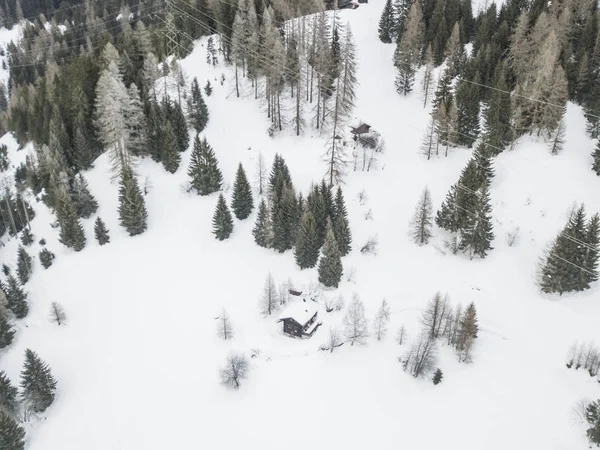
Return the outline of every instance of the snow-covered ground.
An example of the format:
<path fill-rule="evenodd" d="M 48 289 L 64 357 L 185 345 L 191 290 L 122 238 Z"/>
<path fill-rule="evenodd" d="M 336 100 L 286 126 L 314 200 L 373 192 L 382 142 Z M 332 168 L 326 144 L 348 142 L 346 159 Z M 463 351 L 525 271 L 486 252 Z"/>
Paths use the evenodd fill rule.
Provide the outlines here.
<path fill-rule="evenodd" d="M 291 278 L 300 290 L 317 281 L 316 269 L 299 271 L 290 252 L 281 255 L 255 246 L 251 234 L 255 213 L 244 222 L 236 221 L 232 238 L 218 243 L 211 233 L 211 220 L 217 198 L 184 194 L 189 150 L 175 176 L 148 160 L 140 165 L 141 183 L 148 179 L 149 232 L 134 238 L 128 237 L 117 221 L 117 185 L 109 183 L 107 157 L 101 156 L 86 176 L 101 206 L 98 212 L 111 230 L 111 244 L 101 247 L 93 239 L 93 218 L 84 221 L 89 245 L 79 254 L 60 246 L 47 209 L 38 203 L 33 228 L 37 241 L 44 237 L 57 259 L 47 272 L 37 261 L 28 289 L 31 309 L 28 318 L 19 323 L 15 342 L 0 358 L 0 366 L 17 383 L 25 349 L 32 348 L 49 363 L 59 383 L 58 396 L 41 421 L 28 426 L 29 450 L 239 448 L 276 449 L 337 448 L 356 449 L 577 450 L 588 448 L 583 425 L 573 422 L 572 408 L 580 398 L 600 398 L 600 386 L 594 378 L 564 367 L 566 351 L 575 340 L 600 340 L 599 283 L 585 293 L 560 297 L 541 295 L 534 282 L 538 256 L 565 223 L 574 201 L 585 203 L 589 212 L 600 211 L 600 179 L 590 170 L 593 142 L 585 136 L 581 109 L 570 105 L 567 116 L 567 145 L 559 156 L 551 156 L 543 144 L 527 141 L 497 157 L 491 194 L 494 210 L 495 248 L 485 260 L 470 260 L 462 255 L 443 255 L 441 232 L 429 246 L 417 247 L 407 239 L 408 223 L 422 189 L 428 184 L 437 209 L 471 153 L 459 149 L 446 158 L 424 161 L 417 151 L 429 117 L 417 92 L 405 99 L 394 92 L 393 46 L 379 43 L 376 27 L 382 5 L 375 2 L 340 14 L 352 27 L 357 43 L 360 85 L 354 114 L 382 133 L 388 146 L 379 171 L 349 174 L 344 188 L 354 240 L 352 253 L 343 259 L 345 273 L 355 272 L 354 282 L 345 280 L 331 296 L 359 294 L 371 319 L 384 297 L 392 310 L 389 335 L 381 343 L 371 338 L 365 346 L 343 346 L 331 354 L 319 351 L 330 325 L 341 322 L 344 312 L 320 313 L 322 324 L 311 340 L 294 340 L 283 336 L 275 317 L 261 318 L 257 304 L 269 271 L 279 283 Z M 181 63 L 189 79 L 197 75 L 201 86 L 210 78 L 215 90 L 207 100 L 211 116 L 205 134 L 216 153 L 227 184 L 231 184 L 239 161 L 251 175 L 261 151 L 269 166 L 276 151 L 284 155 L 296 186 L 305 191 L 324 176 L 324 139 L 308 135 L 268 137 L 266 116 L 251 95 L 238 100 L 232 92 L 230 68 L 205 65 L 205 40 Z M 410 338 L 416 335 L 421 311 L 436 291 L 448 292 L 453 304 L 475 302 L 481 324 L 472 364 L 459 364 L 451 348 L 440 349 L 444 381 L 436 387 L 427 379 L 415 380 L 403 371 L 397 358 L 408 349 L 393 342 L 396 328 L 405 324 Z M 218 369 L 231 349 L 251 356 L 249 377 L 238 392 L 219 386 Z M 215 336 L 216 317 L 224 306 L 230 314 L 236 338 L 225 343 Z M 57 300 L 68 313 L 68 324 L 62 328 L 48 322 L 49 306 Z M 0 252 L 0 261 L 15 265 L 18 242 L 12 240 Z M 362 255 L 358 250 L 372 234 L 379 238 L 379 255 Z M 522 234 L 519 244 L 509 248 L 505 234 L 518 226 Z M 4 137 L 13 157 L 25 158 L 8 135 Z M 358 193 L 366 192 L 366 205 L 359 204 Z M 217 80 L 223 73 L 227 77 L 224 87 Z M 37 256 L 38 243 L 29 252 Z M 372 221 L 363 217 L 371 209 Z"/>

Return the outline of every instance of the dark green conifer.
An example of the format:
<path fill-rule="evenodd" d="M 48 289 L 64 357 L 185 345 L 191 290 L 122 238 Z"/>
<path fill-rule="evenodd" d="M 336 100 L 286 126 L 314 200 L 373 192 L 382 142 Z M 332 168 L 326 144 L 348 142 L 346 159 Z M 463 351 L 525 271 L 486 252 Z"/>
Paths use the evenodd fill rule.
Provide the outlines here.
<path fill-rule="evenodd" d="M 313 215 L 316 221 L 317 233 L 319 240 L 319 245 L 322 246 L 325 240 L 326 234 L 328 217 L 327 212 L 327 206 L 318 185 L 314 185 L 307 198 L 307 208 Z"/>
<path fill-rule="evenodd" d="M 391 43 L 392 39 L 394 24 L 394 13 L 392 5 L 392 0 L 387 0 L 382 13 L 379 23 L 379 29 L 378 29 L 380 41 L 384 43 Z"/>
<path fill-rule="evenodd" d="M 12 343 L 15 332 L 11 325 L 9 321 L 6 313 L 4 309 L 0 309 L 0 349 L 4 348 L 8 346 Z M 2 406 L 2 380 L 0 376 L 0 408 Z M 0 371 L 0 375 L 3 373 Z"/>
<path fill-rule="evenodd" d="M 7 375 L 4 371 L 0 371 L 0 410 L 6 411 L 13 416 L 17 414 L 18 410 L 17 388 L 12 385 L 11 381 Z"/>
<path fill-rule="evenodd" d="M 11 271 L 10 267 L 7 265 L 3 263 L 2 266 L 2 271 L 6 276 L 10 275 Z"/>
<path fill-rule="evenodd" d="M 7 306 L 13 313 L 17 319 L 21 319 L 27 316 L 29 308 L 27 301 L 27 295 L 17 280 L 13 275 L 8 275 L 7 280 L 6 292 L 7 302 Z"/>
<path fill-rule="evenodd" d="M 148 217 L 144 199 L 136 178 L 131 167 L 126 165 L 123 169 L 120 183 L 119 196 L 119 207 L 118 209 L 120 224 L 126 229 L 130 236 L 134 236 L 144 233 L 147 228 L 147 219 Z"/>
<path fill-rule="evenodd" d="M 75 154 L 75 163 L 80 170 L 87 170 L 92 167 L 93 157 L 93 152 L 91 139 L 87 135 L 85 131 L 82 127 L 78 127 L 75 132 L 74 140 Z"/>
<path fill-rule="evenodd" d="M 108 229 L 103 221 L 100 217 L 97 217 L 94 226 L 95 237 L 99 244 L 100 245 L 104 245 L 110 242 L 109 230 Z"/>
<path fill-rule="evenodd" d="M 84 218 L 88 218 L 98 210 L 98 203 L 90 191 L 89 185 L 81 173 L 74 178 L 70 194 L 76 209 L 79 217 Z"/>
<path fill-rule="evenodd" d="M 235 215 L 238 219 L 243 220 L 249 216 L 254 206 L 251 187 L 247 179 L 245 172 L 241 163 L 240 163 L 238 167 L 234 184 L 233 189 L 232 208 Z"/>
<path fill-rule="evenodd" d="M 294 254 L 296 262 L 301 269 L 311 268 L 315 266 L 317 263 L 320 248 L 317 235 L 316 224 L 314 217 L 311 212 L 306 212 L 303 216 L 301 222 L 296 242 Z"/>
<path fill-rule="evenodd" d="M 34 240 L 34 236 L 28 227 L 26 226 L 23 230 L 21 236 L 21 241 L 24 246 L 28 246 L 32 244 Z"/>
<path fill-rule="evenodd" d="M 29 280 L 33 269 L 33 261 L 31 257 L 27 252 L 23 246 L 19 246 L 18 251 L 17 274 L 22 285 L 26 284 Z"/>
<path fill-rule="evenodd" d="M 480 129 L 479 123 L 480 103 L 479 86 L 463 81 L 457 87 L 455 96 L 457 109 L 457 124 L 456 143 L 470 148 L 479 135 Z"/>
<path fill-rule="evenodd" d="M 589 284 L 598 280 L 599 276 L 598 271 L 598 263 L 600 256 L 600 217 L 598 214 L 594 214 L 589 221 L 586 228 L 586 239 L 585 241 L 586 245 L 585 249 L 586 253 L 583 268 L 586 269 L 582 272 L 586 282 L 585 288 L 589 287 Z"/>
<path fill-rule="evenodd" d="M 482 258 L 486 256 L 488 251 L 492 249 L 491 243 L 494 238 L 493 227 L 491 221 L 491 210 L 489 194 L 485 185 L 478 194 L 478 200 L 475 208 L 471 213 L 467 215 L 467 221 L 465 225 L 461 230 L 459 249 L 465 251 L 470 254 L 471 258 L 476 255 Z"/>
<path fill-rule="evenodd" d="M 593 160 L 592 169 L 596 174 L 600 176 L 600 138 L 597 143 L 594 151 L 592 154 Z"/>
<path fill-rule="evenodd" d="M 165 114 L 159 104 L 155 101 L 151 101 L 147 109 L 147 123 L 148 129 L 146 143 L 147 141 L 148 153 L 155 162 L 160 162 L 162 154 L 162 131 L 166 121 Z"/>
<path fill-rule="evenodd" d="M 319 282 L 328 287 L 333 287 L 337 288 L 342 277 L 343 273 L 343 268 L 341 260 L 341 255 L 330 223 L 328 223 L 326 238 L 322 251 L 322 255 L 318 265 Z"/>
<path fill-rule="evenodd" d="M 25 439 L 25 432 L 22 427 L 18 425 L 14 418 L 6 411 L 0 408 L 0 448 L 8 450 L 23 450 L 25 447 L 24 437 Z"/>
<path fill-rule="evenodd" d="M 270 215 L 264 199 L 261 199 L 259 204 L 257 218 L 252 233 L 256 244 L 264 248 L 268 248 L 271 246 L 272 238 L 272 231 Z"/>
<path fill-rule="evenodd" d="M 269 179 L 269 183 L 268 187 L 270 199 L 281 198 L 283 191 L 286 187 L 293 187 L 290 172 L 285 161 L 281 155 L 276 154 L 273 163 Z"/>
<path fill-rule="evenodd" d="M 53 263 L 53 259 L 54 261 L 55 257 L 54 253 L 50 251 L 46 248 L 45 247 L 40 251 L 39 256 L 39 258 L 42 265 L 45 269 L 48 269 Z"/>
<path fill-rule="evenodd" d="M 169 101 L 166 106 L 167 116 L 172 126 L 173 131 L 176 137 L 177 146 L 178 152 L 184 152 L 188 149 L 189 143 L 189 135 L 187 122 L 180 106 L 177 102 L 171 102 Z"/>
<path fill-rule="evenodd" d="M 438 368 L 434 374 L 434 375 L 432 380 L 434 385 L 435 385 L 439 384 L 442 380 L 443 376 L 443 372 Z"/>
<path fill-rule="evenodd" d="M 218 167 L 218 163 L 213 150 L 205 137 L 201 142 L 197 135 L 194 141 L 194 147 L 191 156 L 190 165 L 188 171 L 192 188 L 200 195 L 208 195 L 220 190 L 223 178 L 220 170 Z"/>
<path fill-rule="evenodd" d="M 179 151 L 177 137 L 173 128 L 170 122 L 167 122 L 164 126 L 161 135 L 161 160 L 166 171 L 170 173 L 175 173 L 179 166 L 181 160 L 181 156 Z"/>
<path fill-rule="evenodd" d="M 295 243 L 299 225 L 297 221 L 298 217 L 298 205 L 296 196 L 293 187 L 286 186 L 281 193 L 281 197 L 273 197 L 271 217 L 273 234 L 272 248 L 282 253 L 292 248 Z"/>
<path fill-rule="evenodd" d="M 207 83 L 205 85 L 204 89 L 207 96 L 207 97 L 211 95 L 213 90 L 212 86 L 209 79 L 208 81 L 207 79 Z"/>
<path fill-rule="evenodd" d="M 346 256 L 351 250 L 352 235 L 350 229 L 348 219 L 348 215 L 341 187 L 338 186 L 335 199 L 335 203 L 333 209 L 333 216 L 332 221 L 334 234 L 340 251 L 341 256 Z"/>
<path fill-rule="evenodd" d="M 478 174 L 475 183 L 479 186 L 489 185 L 494 175 L 494 171 L 492 163 L 492 159 L 493 151 L 489 145 L 484 141 L 477 145 L 477 147 L 473 154 L 473 157 Z"/>
<path fill-rule="evenodd" d="M 59 189 L 57 197 L 57 202 L 56 213 L 60 228 L 59 241 L 68 248 L 71 248 L 77 252 L 81 251 L 85 246 L 86 240 L 83 228 L 79 220 L 76 208 L 69 194 L 64 189 Z"/>
<path fill-rule="evenodd" d="M 38 355 L 30 349 L 26 349 L 25 356 L 25 360 L 21 374 L 21 395 L 23 400 L 31 412 L 40 413 L 47 409 L 54 401 L 57 382 L 53 376 L 47 363 L 40 359 Z"/>
<path fill-rule="evenodd" d="M 189 113 L 190 123 L 197 133 L 201 133 L 206 126 L 209 119 L 209 114 L 208 109 L 203 99 L 197 78 L 196 77 L 192 80 Z"/>
<path fill-rule="evenodd" d="M 457 217 L 457 198 L 458 190 L 457 185 L 452 185 L 449 190 L 445 199 L 440 208 L 436 214 L 435 221 L 439 227 L 451 232 L 456 232 L 459 228 Z"/>
<path fill-rule="evenodd" d="M 233 230 L 233 221 L 232 216 L 222 193 L 219 196 L 216 209 L 212 219 L 213 229 L 213 233 L 216 239 L 221 241 L 229 238 Z"/>
<path fill-rule="evenodd" d="M 484 140 L 489 144 L 493 154 L 497 154 L 511 143 L 513 134 L 511 123 L 512 109 L 511 96 L 508 94 L 509 88 L 505 78 L 506 77 L 503 64 L 499 63 L 494 73 L 493 86 L 489 93 L 490 97 L 486 108 L 484 112 L 485 120 Z"/>

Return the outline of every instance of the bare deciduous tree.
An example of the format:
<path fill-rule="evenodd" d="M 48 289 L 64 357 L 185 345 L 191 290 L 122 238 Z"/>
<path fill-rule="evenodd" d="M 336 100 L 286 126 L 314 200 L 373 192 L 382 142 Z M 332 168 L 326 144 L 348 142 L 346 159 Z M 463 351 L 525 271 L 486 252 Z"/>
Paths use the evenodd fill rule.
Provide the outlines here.
<path fill-rule="evenodd" d="M 225 309 L 223 309 L 220 315 L 217 319 L 218 320 L 217 327 L 217 334 L 221 339 L 228 340 L 233 338 L 233 328 L 231 322 L 227 313 Z"/>
<path fill-rule="evenodd" d="M 268 174 L 265 163 L 264 158 L 261 152 L 259 152 L 257 162 L 255 178 L 256 188 L 260 197 L 266 192 L 266 185 Z"/>
<path fill-rule="evenodd" d="M 375 317 L 373 324 L 373 332 L 377 340 L 381 340 L 386 336 L 387 332 L 387 326 L 389 322 L 390 318 L 390 312 L 389 307 L 386 300 L 383 299 L 379 309 Z"/>
<path fill-rule="evenodd" d="M 517 225 L 517 227 L 507 233 L 507 244 L 510 248 L 518 244 L 520 235 L 520 229 Z"/>
<path fill-rule="evenodd" d="M 241 380 L 245 379 L 247 375 L 249 364 L 247 359 L 244 355 L 231 353 L 227 358 L 225 366 L 220 369 L 220 379 L 222 385 L 235 389 L 239 389 Z"/>
<path fill-rule="evenodd" d="M 57 302 L 53 302 L 51 305 L 50 314 L 50 320 L 60 326 L 66 323 L 66 314 L 63 307 Z"/>
<path fill-rule="evenodd" d="M 348 310 L 344 319 L 345 335 L 352 345 L 356 342 L 363 344 L 368 336 L 367 323 L 364 311 L 364 306 L 358 295 L 355 292 L 353 299 L 348 308 Z"/>
<path fill-rule="evenodd" d="M 361 253 L 366 254 L 372 254 L 377 255 L 378 240 L 377 236 L 373 236 L 368 239 L 368 240 L 361 248 Z"/>
<path fill-rule="evenodd" d="M 429 335 L 431 339 L 435 339 L 439 337 L 445 317 L 448 311 L 448 299 L 446 295 L 443 299 L 441 293 L 437 292 L 434 297 L 429 303 L 421 318 L 421 322 L 425 330 Z"/>
<path fill-rule="evenodd" d="M 403 345 L 404 342 L 406 338 L 406 329 L 404 325 L 403 325 L 397 330 L 396 337 L 396 341 L 398 344 L 399 345 Z"/>
<path fill-rule="evenodd" d="M 338 347 L 342 346 L 344 342 L 343 341 L 340 333 L 338 329 L 334 327 L 330 327 L 328 336 L 326 344 L 321 347 L 321 350 L 328 351 L 331 353 Z"/>
<path fill-rule="evenodd" d="M 423 331 L 412 344 L 408 353 L 404 356 L 403 367 L 404 370 L 409 372 L 415 378 L 425 375 L 430 372 L 436 367 L 437 361 L 437 352 L 436 341 L 430 338 L 428 331 Z"/>
<path fill-rule="evenodd" d="M 270 315 L 278 308 L 280 301 L 275 284 L 275 282 L 270 272 L 266 280 L 264 290 L 259 304 L 261 313 L 264 315 Z"/>

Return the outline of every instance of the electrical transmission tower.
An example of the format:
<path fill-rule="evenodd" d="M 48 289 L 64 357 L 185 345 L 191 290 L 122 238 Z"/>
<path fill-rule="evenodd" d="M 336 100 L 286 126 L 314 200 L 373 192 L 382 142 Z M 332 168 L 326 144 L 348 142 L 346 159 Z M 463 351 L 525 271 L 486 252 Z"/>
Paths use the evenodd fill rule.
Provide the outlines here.
<path fill-rule="evenodd" d="M 166 0 L 165 32 L 166 44 L 166 56 L 173 56 L 174 65 L 176 65 L 180 55 L 179 52 L 180 43 L 177 41 L 178 31 L 175 24 L 172 4 L 172 0 Z M 179 79 L 179 70 L 174 75 L 175 82 L 177 87 L 178 99 L 179 106 L 181 106 L 181 95 Z M 168 96 L 166 80 L 165 76 L 165 96 Z"/>

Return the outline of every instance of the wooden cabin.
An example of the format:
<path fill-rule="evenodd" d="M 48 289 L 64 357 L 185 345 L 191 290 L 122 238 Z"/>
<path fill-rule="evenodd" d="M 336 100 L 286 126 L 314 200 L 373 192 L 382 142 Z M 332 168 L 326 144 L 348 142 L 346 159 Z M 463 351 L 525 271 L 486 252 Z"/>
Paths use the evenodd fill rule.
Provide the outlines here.
<path fill-rule="evenodd" d="M 283 322 L 283 333 L 291 337 L 310 338 L 321 324 L 318 320 L 318 311 L 317 304 L 313 301 L 304 299 L 291 301 L 286 307 L 280 316 L 279 322 Z"/>

